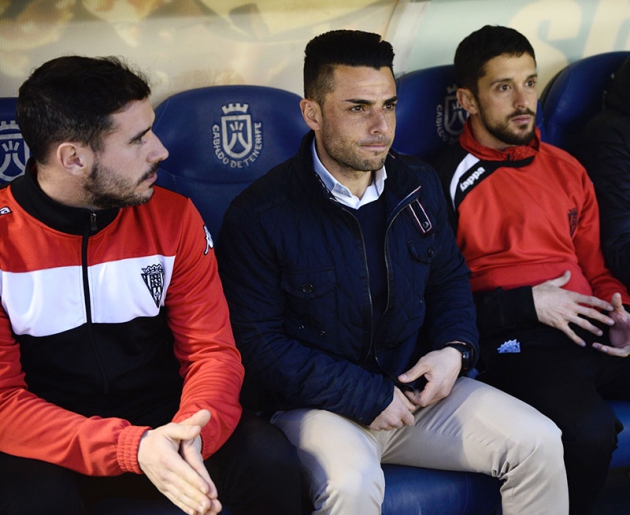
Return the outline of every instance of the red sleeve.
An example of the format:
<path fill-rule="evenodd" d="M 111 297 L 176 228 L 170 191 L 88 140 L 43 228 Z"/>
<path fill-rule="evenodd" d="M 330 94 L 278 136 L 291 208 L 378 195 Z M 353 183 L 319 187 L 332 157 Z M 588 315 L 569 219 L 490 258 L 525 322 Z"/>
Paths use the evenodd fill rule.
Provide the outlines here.
<path fill-rule="evenodd" d="M 28 391 L 20 362 L 20 347 L 12 335 L 8 318 L 4 309 L 0 308 L 0 449 L 6 453 L 49 462 L 89 475 L 100 476 L 118 475 L 124 472 L 141 472 L 137 463 L 137 450 L 141 436 L 149 428 L 133 426 L 127 421 L 116 418 L 85 417 L 45 401 Z"/>
<path fill-rule="evenodd" d="M 622 293 L 622 300 L 624 304 L 630 304 L 630 296 L 624 285 L 612 275 L 610 271 L 606 268 L 600 242 L 600 228 L 599 211 L 594 188 L 584 169 L 581 169 L 582 190 L 584 194 L 584 199 L 579 217 L 578 224 L 574 239 L 574 243 L 579 263 L 587 279 L 593 290 L 595 296 L 610 303 L 613 294 L 617 292 Z"/>
<path fill-rule="evenodd" d="M 176 422 L 186 419 L 201 409 L 208 409 L 211 414 L 210 422 L 202 429 L 203 452 L 204 459 L 214 453 L 230 436 L 239 420 L 241 413 L 241 408 L 238 400 L 244 374 L 239 352 L 236 348 L 229 319 L 229 313 L 218 273 L 217 265 L 210 235 L 206 235 L 204 224 L 199 214 L 190 201 L 181 221 L 183 228 L 172 279 L 165 303 L 168 309 L 169 324 L 175 338 L 175 353 L 181 364 L 180 372 L 185 381 L 179 412 L 173 417 Z"/>

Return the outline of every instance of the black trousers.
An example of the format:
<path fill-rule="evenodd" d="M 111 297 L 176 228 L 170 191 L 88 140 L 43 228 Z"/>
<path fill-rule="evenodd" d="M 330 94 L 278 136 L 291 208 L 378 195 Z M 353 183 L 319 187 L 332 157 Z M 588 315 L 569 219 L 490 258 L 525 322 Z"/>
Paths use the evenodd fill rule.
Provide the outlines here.
<path fill-rule="evenodd" d="M 235 514 L 268 515 L 287 514 L 301 514 L 301 488 L 299 464 L 296 450 L 279 429 L 245 410 L 236 430 L 220 450 L 205 462 L 219 493 L 219 500 Z M 114 497 L 134 499 L 166 499 L 144 475 L 129 474 L 113 477 L 89 477 L 46 462 L 16 457 L 0 453 L 0 511 L 3 515 L 60 514 L 69 515 L 89 513 L 92 505 L 101 498 Z"/>
<path fill-rule="evenodd" d="M 478 378 L 532 405 L 555 422 L 562 431 L 570 499 L 570 513 L 574 515 L 591 514 L 597 496 L 605 483 L 612 454 L 617 444 L 617 434 L 623 429 L 606 399 L 630 400 L 630 358 L 619 358 L 606 355 L 589 347 L 581 348 L 559 331 L 545 326 L 520 333 L 511 331 L 508 339 L 521 342 L 521 353 L 501 353 L 487 351 L 485 355 L 487 369 Z M 504 340 L 498 339 L 495 346 L 484 341 L 484 348 L 498 348 Z M 586 341 L 591 342 L 595 339 L 591 334 Z M 532 345 L 536 341 L 544 345 Z"/>

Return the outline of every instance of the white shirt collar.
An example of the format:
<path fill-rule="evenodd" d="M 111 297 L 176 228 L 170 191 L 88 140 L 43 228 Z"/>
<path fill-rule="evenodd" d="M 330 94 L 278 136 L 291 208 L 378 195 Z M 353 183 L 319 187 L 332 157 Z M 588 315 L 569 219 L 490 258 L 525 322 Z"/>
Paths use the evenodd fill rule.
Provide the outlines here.
<path fill-rule="evenodd" d="M 338 202 L 346 206 L 354 209 L 358 209 L 362 206 L 374 201 L 379 198 L 384 189 L 384 183 L 387 176 L 386 171 L 384 166 L 374 173 L 374 179 L 369 185 L 361 199 L 351 193 L 349 189 L 334 178 L 321 162 L 317 153 L 315 143 L 315 139 L 313 139 L 312 148 L 313 161 L 314 169 L 326 187 Z"/>

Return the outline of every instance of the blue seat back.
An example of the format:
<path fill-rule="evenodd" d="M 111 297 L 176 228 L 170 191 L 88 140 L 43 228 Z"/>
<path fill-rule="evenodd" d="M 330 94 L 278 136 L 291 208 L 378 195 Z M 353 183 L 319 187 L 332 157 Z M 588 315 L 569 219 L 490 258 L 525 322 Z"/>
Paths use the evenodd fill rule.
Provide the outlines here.
<path fill-rule="evenodd" d="M 547 85 L 541 96 L 545 131 L 545 141 L 573 153 L 580 131 L 588 120 L 603 108 L 604 93 L 610 83 L 613 74 L 630 55 L 630 51 L 617 51 L 595 55 L 581 59 L 569 65 L 559 72 Z"/>
<path fill-rule="evenodd" d="M 398 104 L 396 108 L 397 118 L 396 136 L 392 147 L 400 152 L 417 156 L 430 161 L 451 144 L 455 143 L 464 126 L 467 114 L 457 101 L 454 65 L 443 65 L 414 71 L 401 76 L 397 81 Z"/>
<path fill-rule="evenodd" d="M 13 97 L 2 97 L 0 100 L 0 185 L 8 183 L 18 176 L 23 174 L 27 160 L 30 156 L 30 152 L 23 139 L 16 121 L 16 108 L 17 98 Z"/>
<path fill-rule="evenodd" d="M 397 128 L 393 148 L 400 152 L 417 156 L 430 162 L 458 140 L 468 115 L 456 99 L 457 87 L 454 66 L 449 64 L 414 71 L 402 76 L 397 80 L 398 102 L 396 110 L 397 114 Z M 536 124 L 544 134 L 542 111 L 538 105 Z"/>
<path fill-rule="evenodd" d="M 161 164 L 157 183 L 191 198 L 203 217 L 212 235 L 216 236 L 229 203 L 248 185 L 276 165 L 297 153 L 301 139 L 308 129 L 301 115 L 298 95 L 281 89 L 259 86 L 236 85 L 206 87 L 182 92 L 165 99 L 156 109 L 156 118 L 153 130 L 169 151 L 170 157 Z"/>

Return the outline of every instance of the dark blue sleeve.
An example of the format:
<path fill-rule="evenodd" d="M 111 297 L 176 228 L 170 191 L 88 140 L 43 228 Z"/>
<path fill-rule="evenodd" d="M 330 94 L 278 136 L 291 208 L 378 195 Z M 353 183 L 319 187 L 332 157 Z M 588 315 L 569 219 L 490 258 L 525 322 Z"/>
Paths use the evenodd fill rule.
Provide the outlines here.
<path fill-rule="evenodd" d="M 594 184 L 599 206 L 602 248 L 607 264 L 614 276 L 623 282 L 626 287 L 630 289 L 630 116 L 625 116 L 608 110 L 592 121 L 586 128 L 580 144 L 577 156 L 585 167 Z"/>
<path fill-rule="evenodd" d="M 425 293 L 425 299 L 427 311 L 424 328 L 428 335 L 433 348 L 442 348 L 446 343 L 456 340 L 468 343 L 475 349 L 475 357 L 479 356 L 478 341 L 478 333 L 475 321 L 475 308 L 469 282 L 470 273 L 460 252 L 448 219 L 445 200 L 436 174 L 431 170 L 423 182 L 422 201 L 433 206 L 436 220 L 436 248 Z"/>

